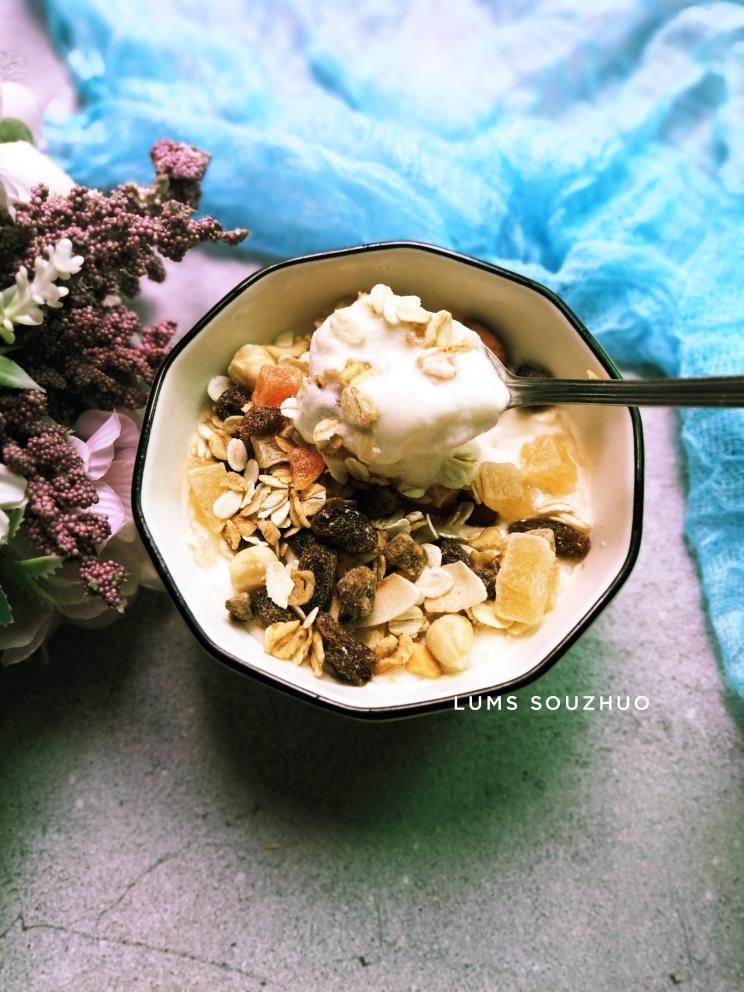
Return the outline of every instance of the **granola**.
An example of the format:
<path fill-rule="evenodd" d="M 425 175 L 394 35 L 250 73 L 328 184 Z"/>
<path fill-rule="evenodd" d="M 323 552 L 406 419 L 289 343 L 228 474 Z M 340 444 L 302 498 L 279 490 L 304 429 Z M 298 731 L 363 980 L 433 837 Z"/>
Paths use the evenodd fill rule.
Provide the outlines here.
<path fill-rule="evenodd" d="M 504 346 L 492 331 L 475 321 L 462 323 L 445 310 L 430 313 L 416 296 L 398 296 L 381 284 L 316 323 L 316 334 L 331 333 L 339 356 L 338 367 L 313 370 L 312 331 L 302 336 L 285 332 L 269 345 L 244 344 L 231 359 L 226 372 L 204 382 L 208 402 L 196 427 L 187 474 L 191 520 L 190 542 L 197 562 L 209 569 L 221 556 L 228 559 L 233 594 L 224 605 L 232 623 L 265 627 L 265 651 L 277 659 L 309 667 L 316 677 L 334 677 L 358 686 L 380 677 L 435 678 L 467 668 L 474 636 L 484 628 L 509 638 L 534 631 L 554 605 L 563 582 L 590 552 L 591 538 L 581 494 L 583 476 L 579 453 L 567 419 L 551 408 L 529 413 L 514 412 L 511 434 L 494 427 L 435 460 L 438 474 L 434 482 L 415 471 L 387 472 L 380 452 L 389 405 L 408 400 L 370 388 L 382 371 L 366 347 L 382 325 L 396 348 L 411 351 L 411 364 L 442 397 L 463 374 L 462 355 L 472 356 L 479 334 L 491 349 L 506 357 Z M 313 389 L 335 398 L 310 426 L 303 419 L 303 397 Z"/>

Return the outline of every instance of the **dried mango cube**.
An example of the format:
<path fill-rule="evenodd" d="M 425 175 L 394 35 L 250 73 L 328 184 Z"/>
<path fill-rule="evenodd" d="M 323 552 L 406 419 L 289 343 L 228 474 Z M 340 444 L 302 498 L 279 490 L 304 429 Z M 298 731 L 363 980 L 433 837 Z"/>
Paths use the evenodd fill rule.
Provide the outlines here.
<path fill-rule="evenodd" d="M 496 578 L 496 590 L 495 609 L 498 617 L 531 625 L 539 623 L 543 618 L 554 590 L 556 555 L 546 539 L 531 533 L 514 533 L 507 537 L 500 569 Z"/>
<path fill-rule="evenodd" d="M 571 492 L 577 485 L 577 466 L 565 438 L 553 435 L 540 435 L 522 446 L 520 453 L 523 471 L 529 482 L 551 494 L 559 496 Z"/>
<path fill-rule="evenodd" d="M 483 462 L 479 469 L 477 483 L 478 492 L 483 503 L 506 519 L 514 519 L 530 514 L 533 509 L 533 496 L 532 487 L 522 471 L 512 463 Z"/>
<path fill-rule="evenodd" d="M 203 517 L 203 522 L 210 530 L 219 531 L 224 525 L 224 520 L 218 520 L 211 511 L 215 501 L 225 490 L 227 486 L 227 475 L 224 463 L 220 462 L 195 468 L 188 470 L 187 475 L 194 504 Z"/>

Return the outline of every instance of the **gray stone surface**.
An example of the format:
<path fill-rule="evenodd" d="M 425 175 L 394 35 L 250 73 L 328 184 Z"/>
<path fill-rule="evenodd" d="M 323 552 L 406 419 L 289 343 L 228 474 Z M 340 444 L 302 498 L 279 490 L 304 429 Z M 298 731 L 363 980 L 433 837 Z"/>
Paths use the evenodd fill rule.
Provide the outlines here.
<path fill-rule="evenodd" d="M 516 712 L 450 712 L 397 724 L 367 725 L 315 710 L 228 671 L 204 655 L 164 596 L 144 594 L 119 626 L 103 631 L 59 630 L 42 656 L 0 674 L 0 989 L 7 992 L 229 992 L 373 989 L 439 992 L 462 989 L 502 992 L 653 992 L 681 987 L 692 992 L 732 992 L 744 986 L 743 706 L 723 690 L 696 579 L 682 536 L 684 483 L 674 415 L 654 410 L 645 416 L 648 463 L 645 542 L 635 572 L 608 610 L 543 680 L 520 693 Z M 246 270 L 246 262 L 201 257 L 172 275 L 167 308 L 187 325 Z M 650 702 L 646 712 L 532 712 L 531 696 L 644 695 Z M 32 57 L 41 38 L 20 7 L 0 2 L 18 49 Z"/>

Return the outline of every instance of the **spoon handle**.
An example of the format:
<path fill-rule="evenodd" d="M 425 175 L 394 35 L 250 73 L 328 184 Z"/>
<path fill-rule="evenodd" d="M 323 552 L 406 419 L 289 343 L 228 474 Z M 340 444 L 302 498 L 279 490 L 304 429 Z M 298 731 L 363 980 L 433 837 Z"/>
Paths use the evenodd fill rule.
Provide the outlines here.
<path fill-rule="evenodd" d="M 530 378 L 511 376 L 506 380 L 511 396 L 510 407 L 565 403 L 585 403 L 632 406 L 702 407 L 744 407 L 744 376 L 726 376 L 680 379 L 639 380 Z"/>

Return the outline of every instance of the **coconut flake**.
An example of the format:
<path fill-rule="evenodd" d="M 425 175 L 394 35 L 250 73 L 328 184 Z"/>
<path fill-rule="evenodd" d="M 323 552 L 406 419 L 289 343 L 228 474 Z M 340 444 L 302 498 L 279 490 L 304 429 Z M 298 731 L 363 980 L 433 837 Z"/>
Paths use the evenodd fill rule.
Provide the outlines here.
<path fill-rule="evenodd" d="M 288 608 L 288 598 L 295 586 L 291 575 L 285 566 L 279 561 L 269 563 L 266 572 L 266 590 L 269 597 L 276 605 L 284 609 Z"/>

